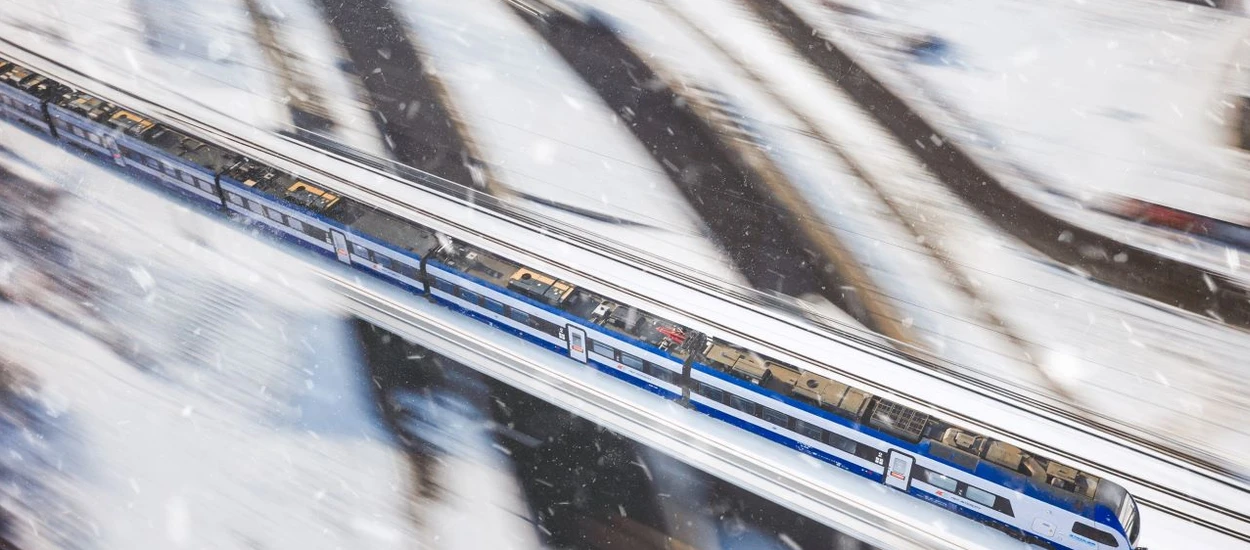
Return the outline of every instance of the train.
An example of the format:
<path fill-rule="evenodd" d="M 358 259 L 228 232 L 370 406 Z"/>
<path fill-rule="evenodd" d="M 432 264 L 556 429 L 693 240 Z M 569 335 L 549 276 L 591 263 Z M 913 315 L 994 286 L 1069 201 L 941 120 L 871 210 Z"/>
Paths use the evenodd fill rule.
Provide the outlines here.
<path fill-rule="evenodd" d="M 758 436 L 1003 531 L 1032 544 L 1058 550 L 1134 550 L 1141 525 L 1136 499 L 1115 482 L 945 421 L 899 403 L 694 330 L 622 301 L 587 289 L 358 201 L 334 188 L 276 168 L 128 108 L 57 81 L 14 62 L 0 59 L 0 116 L 125 171 L 135 173 L 208 209 L 380 278 L 492 327 Z"/>

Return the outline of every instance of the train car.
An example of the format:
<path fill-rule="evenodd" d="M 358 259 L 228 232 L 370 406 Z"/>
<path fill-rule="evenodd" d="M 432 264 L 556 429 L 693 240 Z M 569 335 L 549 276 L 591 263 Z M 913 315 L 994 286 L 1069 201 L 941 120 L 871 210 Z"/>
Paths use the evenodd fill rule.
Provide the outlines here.
<path fill-rule="evenodd" d="M 124 166 L 119 148 L 116 143 L 116 131 L 110 129 L 106 122 L 122 109 L 118 106 L 77 90 L 66 89 L 55 99 L 47 103 L 47 114 L 57 137 L 86 151 Z"/>
<path fill-rule="evenodd" d="M 433 231 L 369 207 L 312 183 L 250 159 L 243 159 L 220 174 L 219 182 L 226 210 L 251 223 L 262 225 L 289 239 L 346 263 L 422 291 L 426 288 L 421 274 L 423 258 L 440 244 Z"/>
<path fill-rule="evenodd" d="M 0 60 L 0 109 L 9 117 L 151 177 L 241 221 L 257 225 L 312 250 L 425 295 L 443 305 L 737 427 L 1041 545 L 1066 550 L 1132 549 L 1140 530 L 1137 505 L 1129 493 L 1111 481 L 950 424 L 900 404 L 701 333 L 500 256 L 441 235 L 428 228 L 375 209 L 331 189 L 243 157 L 124 108 L 62 86 L 14 64 Z"/>
<path fill-rule="evenodd" d="M 218 173 L 237 162 L 237 155 L 131 111 L 122 109 L 109 116 L 106 123 L 112 131 L 119 157 L 123 165 L 153 177 L 167 186 L 204 204 L 220 208 L 221 196 L 216 183 Z"/>
<path fill-rule="evenodd" d="M 0 59 L 0 112 L 8 118 L 47 134 L 54 135 L 46 115 L 45 106 L 47 101 L 61 91 L 62 86 L 51 79 L 11 62 Z"/>

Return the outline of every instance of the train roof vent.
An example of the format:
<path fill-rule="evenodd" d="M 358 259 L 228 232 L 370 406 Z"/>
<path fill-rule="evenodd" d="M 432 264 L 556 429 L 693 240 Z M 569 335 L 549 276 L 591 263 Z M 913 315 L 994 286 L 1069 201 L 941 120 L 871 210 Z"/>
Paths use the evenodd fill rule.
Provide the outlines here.
<path fill-rule="evenodd" d="M 17 86 L 21 81 L 33 74 L 30 70 L 20 66 L 15 66 L 6 73 L 0 74 L 0 81 L 2 81 L 13 86 Z"/>
<path fill-rule="evenodd" d="M 303 207 L 319 211 L 323 211 L 338 202 L 339 196 L 302 181 L 298 181 L 287 189 L 287 199 Z"/>
<path fill-rule="evenodd" d="M 930 420 L 929 415 L 887 400 L 879 399 L 876 404 L 869 419 L 869 423 L 873 426 L 895 435 L 904 437 L 914 442 L 919 440 Z"/>
<path fill-rule="evenodd" d="M 533 298 L 553 306 L 557 305 L 564 301 L 575 288 L 570 284 L 556 279 L 550 276 L 527 269 L 521 268 L 516 271 L 509 280 L 508 286 Z"/>

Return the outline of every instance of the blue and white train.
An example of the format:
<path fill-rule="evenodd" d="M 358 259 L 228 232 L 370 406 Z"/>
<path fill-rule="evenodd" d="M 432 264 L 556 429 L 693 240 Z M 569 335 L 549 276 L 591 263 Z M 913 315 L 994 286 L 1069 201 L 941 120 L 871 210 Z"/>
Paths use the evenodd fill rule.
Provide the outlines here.
<path fill-rule="evenodd" d="M 987 524 L 1044 547 L 1072 550 L 1133 550 L 1140 528 L 1138 506 L 1119 484 L 970 431 L 877 396 L 738 347 L 480 249 L 437 234 L 433 230 L 377 210 L 333 190 L 234 153 L 131 110 L 61 84 L 18 65 L 0 59 L 0 112 L 7 118 L 129 170 L 139 172 L 207 207 L 227 212 L 231 218 L 264 227 L 296 243 L 421 294 L 452 309 L 742 429 Z"/>

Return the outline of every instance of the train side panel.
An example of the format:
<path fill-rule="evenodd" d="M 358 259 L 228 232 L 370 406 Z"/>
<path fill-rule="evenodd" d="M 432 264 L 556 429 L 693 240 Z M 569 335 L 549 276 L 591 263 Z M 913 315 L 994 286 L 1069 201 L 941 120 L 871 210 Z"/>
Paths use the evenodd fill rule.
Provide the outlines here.
<path fill-rule="evenodd" d="M 0 112 L 9 118 L 52 136 L 52 130 L 43 114 L 43 101 L 20 90 L 0 83 Z"/>

